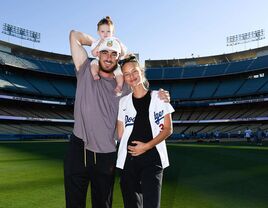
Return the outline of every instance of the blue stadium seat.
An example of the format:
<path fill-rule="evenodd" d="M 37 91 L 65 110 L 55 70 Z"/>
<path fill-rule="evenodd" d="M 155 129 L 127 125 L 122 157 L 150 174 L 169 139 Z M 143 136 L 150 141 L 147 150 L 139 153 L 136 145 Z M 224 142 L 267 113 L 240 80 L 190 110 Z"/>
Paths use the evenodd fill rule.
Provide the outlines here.
<path fill-rule="evenodd" d="M 164 82 L 160 83 L 150 82 L 149 87 L 151 90 L 159 90 L 161 88 L 170 92 L 171 89 L 169 88 L 171 87 L 169 83 L 162 83 Z"/>
<path fill-rule="evenodd" d="M 253 61 L 252 59 L 243 61 L 232 62 L 230 63 L 227 69 L 226 74 L 239 73 L 246 71 L 249 67 Z"/>
<path fill-rule="evenodd" d="M 30 76 L 24 78 L 32 85 L 44 96 L 62 97 L 63 95 L 59 93 L 47 79 L 43 78 L 36 77 Z"/>
<path fill-rule="evenodd" d="M 194 85 L 194 83 L 192 82 L 188 82 L 180 83 L 182 82 L 178 82 L 176 83 L 172 83 L 171 86 L 170 91 L 171 99 L 178 100 L 186 100 L 190 99 L 190 97 L 192 93 Z"/>
<path fill-rule="evenodd" d="M 165 67 L 164 69 L 163 67 L 164 71 L 163 79 L 180 79 L 182 76 L 183 68 L 181 67 Z"/>
<path fill-rule="evenodd" d="M 263 78 L 247 79 L 242 86 L 238 91 L 236 94 L 237 96 L 244 95 L 249 95 L 258 93 L 258 92 L 262 86 L 263 87 L 268 80 L 268 77 L 261 77 Z"/>
<path fill-rule="evenodd" d="M 0 57 L 2 61 L 3 62 L 7 65 L 8 65 L 20 68 L 26 68 L 25 64 L 23 63 L 23 59 L 20 58 L 13 55 L 9 53 L 0 51 Z"/>
<path fill-rule="evenodd" d="M 63 65 L 57 62 L 48 61 L 44 60 L 40 60 L 41 63 L 44 67 L 46 71 L 47 72 L 55 74 L 68 75 L 68 73 L 64 70 L 66 69 L 62 66 Z"/>
<path fill-rule="evenodd" d="M 20 92 L 34 94 L 38 94 L 38 92 L 35 88 L 31 86 L 31 84 L 24 79 L 23 76 L 13 73 L 12 74 L 8 73 L 6 74 L 1 74 L 1 77 L 6 81 L 7 81 L 13 85 L 15 87 L 11 87 L 12 86 L 8 85 L 4 88 L 9 87 L 11 88 L 8 89 L 11 89 L 16 92 L 18 91 Z"/>
<path fill-rule="evenodd" d="M 204 75 L 204 77 L 214 76 L 218 76 L 224 74 L 225 71 L 228 65 L 227 63 L 224 63 L 222 64 L 208 65 L 205 70 Z"/>
<path fill-rule="evenodd" d="M 75 97 L 75 93 L 76 89 L 73 83 L 68 80 L 50 80 L 50 81 L 59 92 L 65 97 L 69 98 L 73 98 Z"/>
<path fill-rule="evenodd" d="M 183 76 L 181 77 L 186 78 L 198 78 L 203 76 L 205 68 L 207 67 L 205 66 L 192 66 L 190 67 L 184 67 L 183 70 Z"/>
<path fill-rule="evenodd" d="M 63 65 L 65 69 L 65 70 L 67 73 L 68 74 L 72 76 L 76 76 L 75 72 L 75 68 L 74 64 L 65 64 Z"/>
<path fill-rule="evenodd" d="M 163 68 L 148 68 L 144 71 L 146 72 L 146 76 L 148 79 L 149 80 L 159 80 L 163 79 Z"/>
<path fill-rule="evenodd" d="M 193 93 L 191 97 L 193 99 L 201 99 L 212 98 L 215 91 L 216 91 L 218 84 L 219 86 L 219 81 L 217 80 L 211 80 L 209 81 L 198 81 L 195 86 L 194 89 Z"/>
<path fill-rule="evenodd" d="M 16 91 L 17 89 L 14 85 L 7 80 L 6 81 L 6 77 L 5 79 L 1 74 L 0 77 L 0 89 L 3 90 L 1 89 L 7 90 Z"/>
<path fill-rule="evenodd" d="M 36 59 L 29 57 L 22 57 L 26 60 L 28 60 L 28 62 L 31 62 L 31 65 L 28 66 L 28 69 L 33 69 L 37 71 L 44 72 L 46 72 L 43 65 L 42 65 L 38 59 Z"/>
<path fill-rule="evenodd" d="M 268 55 L 264 56 L 261 56 L 257 57 L 248 69 L 249 71 L 254 70 L 267 69 L 268 67 Z"/>
<path fill-rule="evenodd" d="M 214 95 L 215 98 L 226 97 L 232 97 L 234 96 L 236 91 L 243 85 L 241 84 L 245 81 L 243 79 L 235 78 L 231 79 L 223 79 L 221 82 Z"/>

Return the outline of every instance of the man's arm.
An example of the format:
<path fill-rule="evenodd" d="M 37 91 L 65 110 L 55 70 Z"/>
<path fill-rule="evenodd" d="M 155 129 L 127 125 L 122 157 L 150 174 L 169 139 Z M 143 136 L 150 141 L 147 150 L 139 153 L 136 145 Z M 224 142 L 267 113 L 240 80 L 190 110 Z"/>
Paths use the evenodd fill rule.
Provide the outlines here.
<path fill-rule="evenodd" d="M 122 121 L 118 120 L 117 123 L 117 127 L 118 139 L 121 140 L 124 130 L 124 126 Z"/>
<path fill-rule="evenodd" d="M 91 36 L 84 33 L 78 31 L 72 30 L 70 33 L 69 40 L 70 38 L 70 45 L 71 53 L 75 67 L 78 72 L 79 70 L 88 57 L 88 55 L 83 45 L 86 45 L 91 46 L 91 45 L 94 40 Z"/>

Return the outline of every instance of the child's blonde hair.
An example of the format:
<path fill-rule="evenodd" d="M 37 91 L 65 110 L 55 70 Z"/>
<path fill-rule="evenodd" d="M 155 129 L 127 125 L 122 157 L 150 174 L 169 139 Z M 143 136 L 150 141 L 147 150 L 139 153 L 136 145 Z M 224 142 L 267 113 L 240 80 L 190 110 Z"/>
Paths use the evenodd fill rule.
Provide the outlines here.
<path fill-rule="evenodd" d="M 114 25 L 110 17 L 111 16 L 106 16 L 106 17 L 100 20 L 97 25 L 97 30 L 99 30 L 99 27 L 102 25 L 106 25 L 104 24 L 111 26 L 115 27 L 114 26 Z"/>

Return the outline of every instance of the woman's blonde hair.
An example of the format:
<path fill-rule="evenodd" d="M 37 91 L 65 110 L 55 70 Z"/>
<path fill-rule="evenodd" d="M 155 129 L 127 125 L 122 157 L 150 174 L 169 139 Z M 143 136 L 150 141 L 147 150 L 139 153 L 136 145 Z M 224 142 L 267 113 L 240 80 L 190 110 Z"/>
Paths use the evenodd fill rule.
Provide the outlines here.
<path fill-rule="evenodd" d="M 119 64 L 121 68 L 122 71 L 122 69 L 125 64 L 131 62 L 129 63 L 133 63 L 137 65 L 141 71 L 143 75 L 143 83 L 146 88 L 149 89 L 149 83 L 145 75 L 145 68 L 141 67 L 139 62 L 135 55 L 132 52 L 131 54 L 127 54 L 124 59 L 123 59 L 119 61 Z"/>

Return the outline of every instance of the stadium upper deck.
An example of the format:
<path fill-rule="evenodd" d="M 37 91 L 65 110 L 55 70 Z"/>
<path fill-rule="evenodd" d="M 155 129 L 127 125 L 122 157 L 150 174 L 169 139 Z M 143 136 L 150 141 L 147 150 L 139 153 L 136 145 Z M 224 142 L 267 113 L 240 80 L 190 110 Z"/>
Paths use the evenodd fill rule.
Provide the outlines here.
<path fill-rule="evenodd" d="M 161 87 L 170 91 L 172 101 L 198 101 L 207 100 L 232 99 L 247 97 L 264 96 L 268 93 L 268 47 L 263 47 L 261 48 L 223 55 L 185 59 L 161 60 L 146 60 L 145 62 L 147 78 L 150 80 L 151 87 L 154 89 Z"/>
<path fill-rule="evenodd" d="M 0 42 L 0 89 L 3 94 L 18 94 L 49 99 L 73 99 L 75 92 L 75 72 L 71 57 L 67 55 L 56 54 L 37 50 L 23 47 L 1 41 Z"/>
<path fill-rule="evenodd" d="M 193 132 L 201 134 L 218 129 L 226 133 L 241 131 L 250 123 L 252 129 L 259 127 L 263 129 L 268 129 L 267 119 L 268 83 L 268 46 L 256 49 L 229 54 L 188 59 L 166 60 L 159 61 L 147 60 L 145 64 L 147 69 L 147 77 L 150 81 L 152 89 L 161 87 L 170 91 L 172 104 L 179 104 L 181 108 L 176 108 L 174 126 L 174 135 Z M 70 133 L 72 129 L 72 106 L 75 94 L 76 82 L 74 67 L 71 56 L 51 53 L 23 47 L 0 41 L 0 103 L 2 111 L 0 121 L 0 136 L 6 137 L 13 134 L 23 137 L 27 135 L 65 135 Z M 249 103 L 264 102 L 259 113 L 253 113 L 245 107 L 244 102 Z M 229 108 L 230 104 L 239 104 L 238 109 L 244 109 L 241 117 Z M 200 108 L 205 102 L 207 107 Z M 219 107 L 211 108 L 219 103 Z M 224 98 L 230 101 L 225 103 Z M 244 126 L 239 125 L 242 121 Z M 253 109 L 255 104 L 249 108 Z"/>
<path fill-rule="evenodd" d="M 31 70 L 48 73 L 56 74 L 66 76 L 75 76 L 74 71 L 74 65 L 72 64 L 72 60 L 70 56 L 47 52 L 42 51 L 34 49 L 24 47 L 12 44 L 6 42 L 0 41 L 0 64 L 7 65 L 19 68 Z"/>
<path fill-rule="evenodd" d="M 232 98 L 232 99 L 251 96 L 265 96 L 268 92 L 268 46 L 250 50 L 222 55 L 185 59 L 159 60 L 146 60 L 145 63 L 147 76 L 153 89 L 161 87 L 170 91 L 172 101 L 194 101 L 227 99 Z M 74 66 L 72 62 L 71 56 L 46 52 L 28 48 L 0 41 L 0 91 L 7 93 L 20 93 L 28 95 L 57 99 L 74 99 L 76 81 L 75 77 Z"/>

